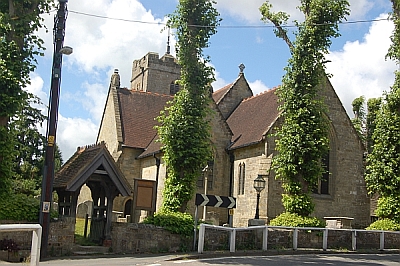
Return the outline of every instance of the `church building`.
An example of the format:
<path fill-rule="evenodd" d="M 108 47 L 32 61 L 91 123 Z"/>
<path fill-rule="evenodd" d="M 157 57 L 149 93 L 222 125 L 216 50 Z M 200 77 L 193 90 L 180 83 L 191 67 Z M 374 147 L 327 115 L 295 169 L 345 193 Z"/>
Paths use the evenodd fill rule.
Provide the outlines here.
<path fill-rule="evenodd" d="M 255 217 L 257 197 L 257 191 L 253 188 L 255 178 L 262 177 L 265 181 L 265 188 L 260 192 L 259 209 L 259 218 L 267 222 L 283 212 L 281 181 L 275 179 L 274 171 L 270 171 L 272 157 L 276 154 L 275 139 L 272 134 L 282 122 L 279 116 L 276 88 L 254 95 L 245 77 L 244 65 L 240 65 L 236 80 L 222 88 L 213 90 L 211 107 L 213 111 L 210 118 L 211 124 L 211 143 L 213 150 L 213 159 L 207 165 L 197 181 L 198 193 L 236 198 L 236 208 L 230 213 L 228 209 L 214 207 L 198 208 L 199 218 L 208 220 L 218 225 L 230 223 L 235 227 L 247 226 L 249 220 Z M 158 124 L 156 118 L 180 88 L 176 82 L 180 76 L 180 67 L 173 56 L 166 54 L 161 57 L 156 53 L 150 52 L 140 59 L 133 61 L 130 88 L 121 88 L 118 70 L 112 75 L 106 102 L 96 142 L 98 144 L 85 148 L 89 151 L 103 144 L 118 169 L 114 171 L 116 176 L 120 173 L 124 180 L 120 188 L 131 187 L 131 194 L 122 193 L 114 199 L 112 209 L 123 217 L 130 217 L 131 222 L 138 222 L 160 208 L 166 172 L 161 146 L 154 126 Z M 313 215 L 321 218 L 328 217 L 352 217 L 353 227 L 363 227 L 370 224 L 370 200 L 368 196 L 364 179 L 363 145 L 331 83 L 326 79 L 320 86 L 320 92 L 328 108 L 330 149 L 326 161 L 330 173 L 322 177 L 317 190 L 312 195 L 316 206 Z M 150 197 L 155 206 L 151 212 L 145 208 L 137 208 L 145 190 L 136 190 L 140 181 L 152 181 L 155 194 Z M 85 151 L 79 148 L 63 168 L 69 165 Z M 188 211 L 194 214 L 196 208 L 194 198 L 189 204 Z M 56 175 L 56 180 L 62 176 L 62 170 Z"/>

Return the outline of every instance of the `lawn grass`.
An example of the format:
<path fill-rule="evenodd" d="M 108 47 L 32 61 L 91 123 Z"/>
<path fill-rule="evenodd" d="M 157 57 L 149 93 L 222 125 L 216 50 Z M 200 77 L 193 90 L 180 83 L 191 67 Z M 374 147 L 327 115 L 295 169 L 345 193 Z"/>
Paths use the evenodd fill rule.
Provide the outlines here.
<path fill-rule="evenodd" d="M 85 219 L 83 218 L 76 218 L 75 230 L 75 234 L 80 235 L 83 237 L 84 235 Z M 88 221 L 87 235 L 90 231 L 90 221 Z"/>
<path fill-rule="evenodd" d="M 96 246 L 97 244 L 92 242 L 89 238 L 85 238 L 84 235 L 85 219 L 83 218 L 76 218 L 75 231 L 75 243 L 79 245 L 86 246 Z M 90 221 L 88 221 L 87 235 L 89 235 L 90 229 Z"/>

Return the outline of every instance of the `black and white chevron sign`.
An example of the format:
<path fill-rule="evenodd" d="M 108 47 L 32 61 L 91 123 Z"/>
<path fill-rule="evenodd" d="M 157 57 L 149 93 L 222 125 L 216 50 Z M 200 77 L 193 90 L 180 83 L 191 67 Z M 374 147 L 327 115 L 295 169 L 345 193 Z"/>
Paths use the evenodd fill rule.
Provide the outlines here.
<path fill-rule="evenodd" d="M 206 206 L 219 207 L 232 209 L 230 208 L 236 208 L 236 199 L 237 198 L 224 196 L 208 195 L 196 193 L 195 205 L 200 206 Z"/>

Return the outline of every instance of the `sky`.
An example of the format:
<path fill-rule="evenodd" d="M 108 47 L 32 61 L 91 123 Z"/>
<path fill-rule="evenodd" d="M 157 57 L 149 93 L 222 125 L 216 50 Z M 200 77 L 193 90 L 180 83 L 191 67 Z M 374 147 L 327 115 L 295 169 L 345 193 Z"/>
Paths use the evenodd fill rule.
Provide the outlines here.
<path fill-rule="evenodd" d="M 161 56 L 166 53 L 168 30 L 164 30 L 167 19 L 166 15 L 173 13 L 179 0 L 69 0 L 64 45 L 72 47 L 74 51 L 71 55 L 63 57 L 62 74 L 57 133 L 57 141 L 65 161 L 76 151 L 77 147 L 95 143 L 105 103 L 111 76 L 115 68 L 119 69 L 122 87 L 129 87 L 133 60 L 141 58 L 149 52 L 157 52 Z M 384 59 L 391 42 L 390 37 L 393 30 L 393 23 L 388 20 L 388 14 L 391 10 L 391 0 L 350 0 L 351 13 L 347 18 L 348 23 L 340 24 L 340 37 L 333 39 L 327 59 L 327 72 L 332 74 L 331 82 L 349 116 L 353 118 L 351 102 L 357 97 L 364 96 L 368 99 L 382 96 L 383 92 L 389 91 L 394 79 L 394 72 L 398 66 L 392 61 Z M 259 7 L 266 1 L 262 0 L 218 0 L 216 6 L 222 20 L 217 33 L 211 37 L 209 47 L 204 50 L 204 54 L 210 56 L 212 66 L 214 67 L 216 80 L 213 84 L 214 91 L 234 81 L 240 72 L 238 67 L 242 62 L 245 66 L 244 74 L 255 95 L 280 85 L 290 54 L 286 43 L 274 35 L 272 25 L 262 22 Z M 44 104 L 40 107 L 46 115 L 49 98 L 50 82 L 53 51 L 52 30 L 54 23 L 55 10 L 48 15 L 43 15 L 48 31 L 41 30 L 37 33 L 45 42 L 45 56 L 39 58 L 36 70 L 31 73 L 31 84 L 26 89 L 40 97 Z M 270 0 L 276 11 L 284 11 L 290 14 L 292 20 L 302 20 L 302 14 L 295 8 L 300 4 L 300 0 Z M 171 53 L 175 55 L 175 40 L 172 31 L 171 42 Z M 45 135 L 45 124 L 41 131 Z"/>

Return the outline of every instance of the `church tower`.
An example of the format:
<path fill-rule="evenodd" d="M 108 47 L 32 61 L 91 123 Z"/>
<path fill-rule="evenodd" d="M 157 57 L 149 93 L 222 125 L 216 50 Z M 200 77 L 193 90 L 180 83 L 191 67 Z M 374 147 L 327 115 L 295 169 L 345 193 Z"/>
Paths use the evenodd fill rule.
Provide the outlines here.
<path fill-rule="evenodd" d="M 173 95 L 177 92 L 179 88 L 175 81 L 180 78 L 181 68 L 173 56 L 167 53 L 160 58 L 158 53 L 148 52 L 143 58 L 133 61 L 131 83 L 131 89 L 133 90 L 163 94 L 169 95 Z"/>

